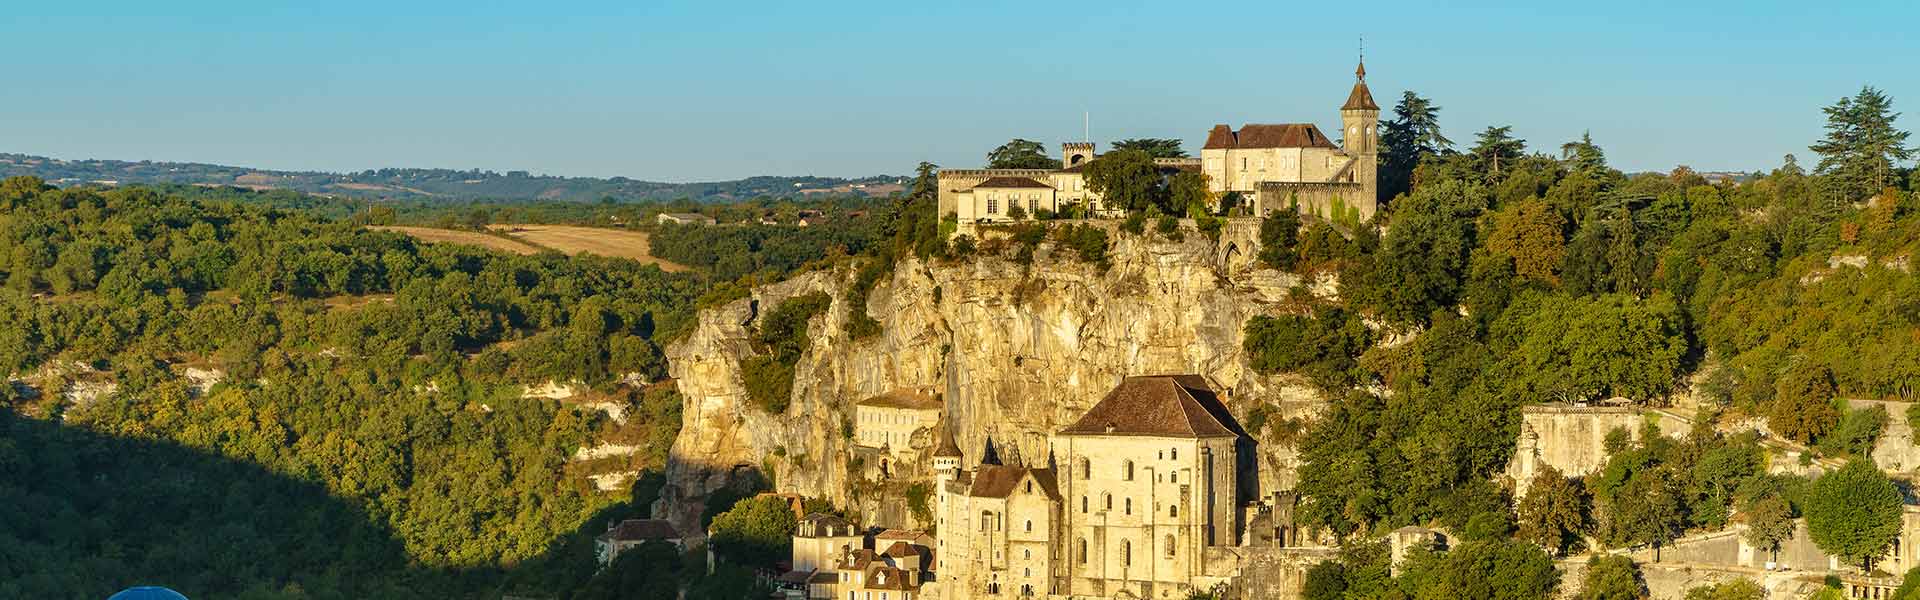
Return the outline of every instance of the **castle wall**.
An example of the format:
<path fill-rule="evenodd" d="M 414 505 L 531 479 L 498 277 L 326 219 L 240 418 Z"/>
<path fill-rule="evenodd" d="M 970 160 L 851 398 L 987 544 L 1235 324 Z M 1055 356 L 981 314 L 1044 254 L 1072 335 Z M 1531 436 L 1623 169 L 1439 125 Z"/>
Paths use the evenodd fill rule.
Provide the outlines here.
<path fill-rule="evenodd" d="M 1319 183 L 1270 182 L 1262 182 L 1251 200 L 1255 214 L 1263 216 L 1271 212 L 1293 206 L 1303 215 L 1310 215 L 1329 220 L 1349 218 L 1361 223 L 1371 219 L 1377 210 L 1377 201 L 1367 186 L 1349 182 Z"/>
<path fill-rule="evenodd" d="M 1521 426 L 1514 454 L 1505 473 L 1513 481 L 1516 498 L 1524 496 L 1531 479 L 1548 464 L 1568 477 L 1581 476 L 1598 471 L 1608 459 L 1603 443 L 1607 433 L 1617 428 L 1623 428 L 1637 441 L 1648 418 L 1640 409 L 1629 407 L 1597 406 L 1584 407 L 1560 404 L 1527 406 L 1523 408 Z M 1676 419 L 1662 419 L 1659 423 L 1665 435 L 1678 438 L 1685 435 L 1687 426 Z"/>

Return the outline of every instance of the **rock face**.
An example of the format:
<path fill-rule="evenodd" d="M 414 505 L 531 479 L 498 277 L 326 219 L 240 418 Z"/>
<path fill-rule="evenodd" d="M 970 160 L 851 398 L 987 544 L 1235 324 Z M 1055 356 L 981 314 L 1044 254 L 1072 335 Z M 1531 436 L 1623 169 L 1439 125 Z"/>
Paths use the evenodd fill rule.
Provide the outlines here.
<path fill-rule="evenodd" d="M 701 312 L 694 331 L 666 347 L 671 371 L 684 397 L 683 427 L 670 456 L 665 513 L 686 521 L 699 513 L 698 499 L 748 472 L 768 470 L 779 491 L 827 497 L 844 506 L 857 505 L 870 514 L 898 512 L 870 490 L 932 480 L 926 445 L 917 464 L 897 464 L 886 482 L 874 482 L 850 436 L 854 403 L 899 387 L 931 389 L 943 397 L 944 418 L 969 463 L 978 462 L 989 439 L 1004 463 L 1045 466 L 1047 437 L 1073 421 L 1127 375 L 1197 372 L 1208 377 L 1240 418 L 1265 403 L 1270 418 L 1304 418 L 1317 414 L 1324 400 L 1298 377 L 1259 375 L 1250 369 L 1241 344 L 1247 318 L 1299 308 L 1288 297 L 1302 293 L 1328 297 L 1337 289 L 1331 277 L 1308 278 L 1254 266 L 1258 221 L 1235 220 L 1217 242 L 1189 230 L 1183 242 L 1111 232 L 1110 268 L 1102 269 L 1043 242 L 1028 267 L 987 253 L 964 261 L 903 261 L 870 292 L 866 307 L 846 306 L 853 268 L 817 271 L 753 290 L 751 297 Z M 834 297 L 832 308 L 811 322 L 809 345 L 797 364 L 791 403 L 784 415 L 769 415 L 749 403 L 739 364 L 753 353 L 748 340 L 759 316 L 789 297 L 819 291 Z M 1287 443 L 1260 444 L 1261 492 L 1292 488 L 1295 453 Z M 844 330 L 851 309 L 861 309 L 883 324 L 882 334 L 851 340 Z"/>

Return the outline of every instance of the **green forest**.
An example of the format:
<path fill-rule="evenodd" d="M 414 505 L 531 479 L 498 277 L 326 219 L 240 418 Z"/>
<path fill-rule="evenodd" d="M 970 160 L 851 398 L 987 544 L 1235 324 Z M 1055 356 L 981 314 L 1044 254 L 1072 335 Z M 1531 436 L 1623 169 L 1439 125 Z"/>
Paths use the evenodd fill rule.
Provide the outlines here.
<path fill-rule="evenodd" d="M 1299 315 L 1253 318 L 1246 326 L 1246 349 L 1257 371 L 1301 373 L 1336 399 L 1329 413 L 1299 434 L 1301 519 L 1354 541 L 1407 525 L 1440 525 L 1462 536 L 1462 544 L 1398 578 L 1387 578 L 1375 554 L 1356 548 L 1311 573 L 1308 597 L 1315 600 L 1434 597 L 1543 598 L 1556 584 L 1542 580 L 1541 560 L 1583 550 L 1588 539 L 1608 548 L 1657 547 L 1689 532 L 1717 530 L 1736 519 L 1753 525 L 1756 546 L 1776 546 L 1791 533 L 1790 518 L 1805 516 L 1820 548 L 1868 571 L 1899 529 L 1899 495 L 1866 455 L 1889 417 L 1883 409 L 1852 409 L 1843 399 L 1920 401 L 1920 280 L 1908 262 L 1920 248 L 1920 185 L 1897 165 L 1913 156 L 1900 144 L 1906 134 L 1886 127 L 1888 102 L 1871 87 L 1829 109 L 1831 137 L 1812 146 L 1822 161 L 1810 172 L 1789 155 L 1777 169 L 1742 182 L 1711 183 L 1688 169 L 1630 176 L 1608 166 L 1604 152 L 1589 136 L 1563 144 L 1557 154 L 1532 153 L 1504 127 L 1488 127 L 1466 151 L 1414 144 L 1422 129 L 1437 134 L 1437 107 L 1409 92 L 1386 130 L 1388 178 L 1409 186 L 1392 200 L 1390 228 L 1332 235 L 1338 224 L 1310 223 L 1303 232 L 1292 214 L 1268 218 L 1260 259 L 1275 267 L 1335 271 L 1341 282 L 1339 302 L 1308 303 Z M 1707 407 L 1682 439 L 1622 430 L 1609 434 L 1610 461 L 1600 473 L 1580 479 L 1545 472 L 1518 507 L 1495 481 L 1514 450 L 1520 406 L 1539 403 L 1608 401 L 1657 406 L 1690 392 Z M 1762 417 L 1776 434 L 1848 466 L 1813 480 L 1764 473 L 1772 452 L 1751 436 L 1720 435 L 1710 421 Z M 1408 343 L 1386 348 L 1374 342 L 1389 333 L 1416 334 Z"/>
<path fill-rule="evenodd" d="M 667 384 L 662 344 L 691 330 L 697 310 L 806 269 L 852 262 L 855 305 L 905 256 L 954 261 L 995 253 L 1029 266 L 1042 243 L 1070 251 L 1052 255 L 1106 268 L 1110 232 L 1037 214 L 989 242 L 958 235 L 935 209 L 935 166 L 922 162 L 906 193 L 884 200 L 742 201 L 729 204 L 480 202 L 380 206 L 295 193 L 184 186 L 60 189 L 28 176 L 0 181 L 0 389 L 0 597 L 100 598 L 126 585 L 161 580 L 196 598 L 492 597 L 512 592 L 582 600 L 656 594 L 634 583 L 672 578 L 697 599 L 751 595 L 746 570 L 782 553 L 785 512 L 739 488 L 708 503 L 723 564 L 710 576 L 696 558 L 649 546 L 596 573 L 590 541 L 610 519 L 646 514 L 658 490 L 683 399 Z M 1869 87 L 1829 108 L 1829 138 L 1813 142 L 1815 167 L 1788 156 L 1773 171 L 1713 182 L 1682 166 L 1666 173 L 1622 173 L 1589 135 L 1538 153 L 1504 127 L 1488 127 L 1460 151 L 1439 132 L 1438 107 L 1409 91 L 1383 126 L 1384 222 L 1321 221 L 1285 211 L 1264 218 L 1257 260 L 1278 270 L 1339 275 L 1338 301 L 1295 290 L 1289 311 L 1247 321 L 1244 350 L 1256 372 L 1301 374 L 1333 400 L 1326 418 L 1307 424 L 1248 418 L 1255 435 L 1299 442 L 1299 519 L 1349 541 L 1339 557 L 1308 573 L 1311 600 L 1451 597 L 1540 598 L 1561 584 L 1552 559 L 1595 548 L 1658 547 L 1686 534 L 1747 522 L 1754 545 L 1777 548 L 1802 516 L 1820 547 L 1866 570 L 1898 529 L 1899 496 L 1866 454 L 1893 414 L 1843 399 L 1920 401 L 1920 188 L 1887 98 Z M 1608 433 L 1609 463 L 1587 478 L 1544 472 L 1521 503 L 1494 481 L 1512 454 L 1521 407 L 1556 401 L 1662 405 L 1686 393 L 1708 406 L 1694 430 L 1676 439 L 1649 428 Z M 365 229 L 368 223 L 412 223 L 474 228 L 499 222 L 614 223 L 650 231 L 653 254 L 694 268 L 686 274 L 595 256 L 511 255 Z M 1114 235 L 1183 239 L 1182 214 L 1214 237 L 1233 203 L 1207 197 L 1204 179 L 1156 176 L 1150 159 L 1179 150 L 1171 140 L 1132 140 L 1089 176 L 1133 213 Z M 832 298 L 810 294 L 770 308 L 753 330 L 746 386 L 762 410 L 783 411 L 810 321 Z M 1399 576 L 1387 573 L 1380 548 L 1360 541 L 1405 525 L 1442 525 L 1462 538 L 1450 551 L 1419 553 Z M 1782 442 L 1843 466 L 1815 479 L 1766 474 Z M 525 386 L 576 379 L 627 417 L 526 394 Z M 595 439 L 648 448 L 616 466 L 569 457 Z M 1784 442 L 1717 433 L 1707 421 L 1761 418 Z M 600 493 L 586 476 L 602 466 L 643 473 L 631 490 Z M 739 226 L 655 226 L 651 214 L 696 209 Z M 1588 570 L 1589 589 L 1635 579 L 1634 564 L 1607 559 Z M 1048 160 L 1018 139 L 989 156 L 995 163 Z M 855 339 L 879 331 L 873 317 L 858 313 L 845 325 Z M 1743 598 L 1741 587 L 1702 588 L 1701 598 Z M 817 225 L 795 226 L 800 210 L 820 211 Z"/>
<path fill-rule="evenodd" d="M 409 238 L 266 206 L 188 199 L 139 188 L 105 191 L 53 189 L 32 178 L 10 178 L 0 187 L 0 370 L 21 379 L 0 392 L 0 597 L 99 598 L 129 584 L 161 580 L 194 597 L 473 597 L 515 588 L 552 589 L 583 584 L 591 574 L 588 539 L 609 517 L 633 511 L 626 494 L 598 493 L 567 457 L 589 438 L 629 440 L 654 448 L 629 466 L 658 473 L 679 422 L 678 393 L 621 385 L 625 373 L 650 381 L 666 375 L 657 339 L 688 326 L 704 279 L 610 258 L 506 255 L 452 245 L 422 245 Z M 570 378 L 588 382 L 597 398 L 626 405 L 627 424 L 564 402 L 521 396 L 522 385 Z M 60 388 L 103 378 L 118 388 L 69 402 Z M 198 385 L 183 374 L 191 368 L 225 373 L 218 383 Z"/>

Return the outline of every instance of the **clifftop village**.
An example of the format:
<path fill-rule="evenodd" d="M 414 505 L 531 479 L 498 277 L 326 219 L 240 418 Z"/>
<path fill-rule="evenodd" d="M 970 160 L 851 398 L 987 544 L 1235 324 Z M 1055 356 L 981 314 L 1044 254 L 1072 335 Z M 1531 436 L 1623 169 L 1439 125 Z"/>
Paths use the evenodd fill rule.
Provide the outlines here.
<path fill-rule="evenodd" d="M 1005 457 L 990 438 L 981 447 L 960 447 L 955 432 L 969 425 L 952 421 L 939 397 L 926 390 L 900 390 L 858 401 L 851 435 L 858 455 L 879 478 L 932 479 L 932 522 L 853 522 L 841 516 L 806 510 L 799 495 L 767 493 L 785 499 L 797 520 L 789 561 L 760 575 L 779 590 L 774 595 L 795 600 L 961 600 L 995 598 L 1300 598 L 1310 566 L 1338 558 L 1342 543 L 1332 532 L 1294 524 L 1299 498 L 1291 489 L 1261 494 L 1254 437 L 1232 416 L 1208 373 L 1125 376 L 1076 421 L 1046 438 L 1044 455 Z M 1376 211 L 1379 112 L 1361 67 L 1340 111 L 1343 145 L 1309 123 L 1214 125 L 1198 158 L 1156 158 L 1162 173 L 1203 173 L 1214 197 L 1236 194 L 1253 217 L 1288 207 L 1322 218 L 1371 219 Z M 1689 587 L 1745 578 L 1764 582 L 1779 597 L 1801 597 L 1837 580 L 1848 599 L 1890 599 L 1899 579 L 1860 575 L 1814 545 L 1802 518 L 1790 540 L 1774 549 L 1751 544 L 1742 523 L 1673 541 L 1662 549 L 1630 548 L 1656 597 L 1675 597 Z M 1609 431 L 1682 439 L 1693 426 L 1692 414 L 1681 409 L 1632 407 L 1625 403 L 1552 404 L 1524 407 L 1520 437 L 1502 482 L 1518 501 L 1535 475 L 1549 469 L 1573 477 L 1595 474 L 1607 464 Z M 1087 187 L 1084 172 L 1101 157 L 1090 142 L 1063 143 L 1058 169 L 944 169 L 938 173 L 938 211 L 958 218 L 958 235 L 1041 211 L 1112 219 L 1126 213 Z M 614 522 L 599 540 L 601 561 L 645 540 L 692 540 L 663 519 Z M 1384 543 L 1396 568 L 1420 548 L 1443 550 L 1458 539 L 1455 531 L 1408 525 L 1373 539 Z M 1879 562 L 1895 574 L 1920 563 L 1920 507 L 1908 497 L 1900 535 Z M 1780 455 L 1768 472 L 1813 475 L 1839 468 L 1837 460 L 1807 458 L 1807 449 L 1778 439 L 1765 442 Z M 1920 465 L 1920 455 L 1905 441 L 1881 462 L 1899 469 Z M 1559 559 L 1565 572 L 1582 572 L 1586 556 Z M 678 223 L 699 215 L 660 215 Z"/>

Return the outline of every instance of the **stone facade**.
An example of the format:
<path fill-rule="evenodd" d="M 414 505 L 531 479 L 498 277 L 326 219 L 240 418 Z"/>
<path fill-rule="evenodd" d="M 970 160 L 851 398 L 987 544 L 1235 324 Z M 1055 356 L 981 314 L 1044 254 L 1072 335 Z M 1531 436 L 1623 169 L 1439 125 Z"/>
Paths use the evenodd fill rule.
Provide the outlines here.
<path fill-rule="evenodd" d="M 854 427 L 855 438 L 859 445 L 884 451 L 888 458 L 895 460 L 910 458 L 914 454 L 916 439 L 920 448 L 933 443 L 932 434 L 940 425 L 941 411 L 940 401 L 931 395 L 916 390 L 900 389 L 856 403 Z"/>
<path fill-rule="evenodd" d="M 1005 595 L 1060 597 L 1137 598 L 1183 597 L 1224 582 L 1226 577 L 1209 574 L 1206 549 L 1241 545 L 1242 458 L 1249 455 L 1251 442 L 1202 377 L 1184 376 L 1128 377 L 1078 421 L 1052 436 L 1045 455 L 1027 457 L 1046 466 L 1032 467 L 985 464 L 963 472 L 952 462 L 941 463 L 937 504 L 942 597 L 952 600 Z"/>
<path fill-rule="evenodd" d="M 1216 196 L 1237 191 L 1258 216 L 1293 205 L 1303 213 L 1337 221 L 1362 222 L 1372 218 L 1377 209 L 1378 109 L 1365 82 L 1364 65 L 1356 71 L 1357 80 L 1341 111 L 1344 148 L 1310 124 L 1249 124 L 1236 131 L 1225 125 L 1215 125 L 1197 159 L 1157 159 L 1163 174 L 1186 170 L 1203 173 Z M 977 236 L 976 225 L 1010 221 L 1008 207 L 1017 202 L 1030 216 L 1037 207 L 1057 212 L 1076 205 L 1094 217 L 1119 217 L 1124 212 L 1102 203 L 1101 196 L 1087 189 L 1083 171 L 1097 156 L 1090 142 L 1069 142 L 1062 145 L 1060 169 L 944 169 L 938 175 L 938 213 L 958 218 L 960 233 Z"/>

